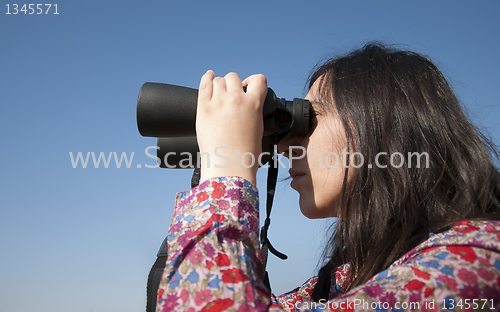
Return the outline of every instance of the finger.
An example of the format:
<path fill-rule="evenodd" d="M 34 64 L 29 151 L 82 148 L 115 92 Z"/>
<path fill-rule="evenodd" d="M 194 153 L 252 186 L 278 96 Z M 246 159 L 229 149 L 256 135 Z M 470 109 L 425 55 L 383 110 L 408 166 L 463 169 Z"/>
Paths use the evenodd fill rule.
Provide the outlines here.
<path fill-rule="evenodd" d="M 226 80 L 227 91 L 242 91 L 243 87 L 240 76 L 236 73 L 233 72 L 229 73 L 223 78 Z"/>
<path fill-rule="evenodd" d="M 245 79 L 242 83 L 243 86 L 247 88 L 247 94 L 252 94 L 260 98 L 264 99 L 267 93 L 267 79 L 264 75 L 260 74 L 256 74 L 249 77 Z"/>
<path fill-rule="evenodd" d="M 251 77 L 247 77 L 246 79 L 242 81 L 242 83 L 243 87 L 247 87 L 248 86 L 249 78 Z"/>
<path fill-rule="evenodd" d="M 220 77 L 215 77 L 213 81 L 213 96 L 211 97 L 218 97 L 225 93 L 227 91 L 226 86 L 226 82 L 224 78 Z"/>
<path fill-rule="evenodd" d="M 215 75 L 213 71 L 209 69 L 202 77 L 200 81 L 198 96 L 198 102 L 202 102 L 205 103 L 211 100 L 213 93 L 213 80 Z"/>

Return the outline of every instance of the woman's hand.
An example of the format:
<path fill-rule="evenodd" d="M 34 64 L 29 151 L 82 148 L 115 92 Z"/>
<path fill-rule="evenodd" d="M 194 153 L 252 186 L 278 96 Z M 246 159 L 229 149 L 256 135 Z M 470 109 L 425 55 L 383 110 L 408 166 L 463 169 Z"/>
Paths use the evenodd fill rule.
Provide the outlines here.
<path fill-rule="evenodd" d="M 197 139 L 201 155 L 201 182 L 211 178 L 225 176 L 239 176 L 256 184 L 256 173 L 259 166 L 258 158 L 262 151 L 263 119 L 262 113 L 263 105 L 267 92 L 267 81 L 264 75 L 252 75 L 242 82 L 237 73 L 229 73 L 224 78 L 215 76 L 213 71 L 209 71 L 201 77 L 199 89 L 196 122 Z M 246 93 L 242 88 L 246 86 Z"/>

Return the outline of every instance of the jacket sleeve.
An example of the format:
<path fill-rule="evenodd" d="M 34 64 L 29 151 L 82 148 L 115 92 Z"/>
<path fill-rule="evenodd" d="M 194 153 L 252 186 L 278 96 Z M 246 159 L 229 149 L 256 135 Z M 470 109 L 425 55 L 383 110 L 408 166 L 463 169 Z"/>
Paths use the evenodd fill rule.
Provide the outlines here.
<path fill-rule="evenodd" d="M 236 177 L 225 177 L 208 180 L 187 192 L 177 194 L 175 210 L 167 238 L 169 255 L 158 293 L 157 311 L 221 311 L 232 308 L 238 311 L 265 311 L 271 304 L 270 295 L 262 281 L 264 271 L 258 236 L 259 228 L 258 195 L 257 189 L 249 181 Z"/>

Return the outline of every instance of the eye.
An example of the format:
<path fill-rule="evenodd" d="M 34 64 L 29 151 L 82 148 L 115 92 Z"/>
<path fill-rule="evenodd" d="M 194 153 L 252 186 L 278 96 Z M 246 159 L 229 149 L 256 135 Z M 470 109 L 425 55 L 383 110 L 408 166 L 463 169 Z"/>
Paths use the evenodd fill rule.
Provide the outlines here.
<path fill-rule="evenodd" d="M 317 125 L 317 117 L 318 113 L 311 107 L 310 106 L 309 119 L 309 123 L 308 128 L 310 134 L 313 130 L 314 130 Z"/>

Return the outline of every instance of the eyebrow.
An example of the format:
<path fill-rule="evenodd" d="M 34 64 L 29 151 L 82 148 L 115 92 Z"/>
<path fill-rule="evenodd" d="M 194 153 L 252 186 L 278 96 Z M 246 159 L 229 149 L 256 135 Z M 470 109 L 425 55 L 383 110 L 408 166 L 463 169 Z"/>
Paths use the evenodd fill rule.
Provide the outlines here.
<path fill-rule="evenodd" d="M 325 104 L 320 101 L 316 100 L 310 100 L 310 109 L 314 111 L 317 114 L 325 111 Z"/>

